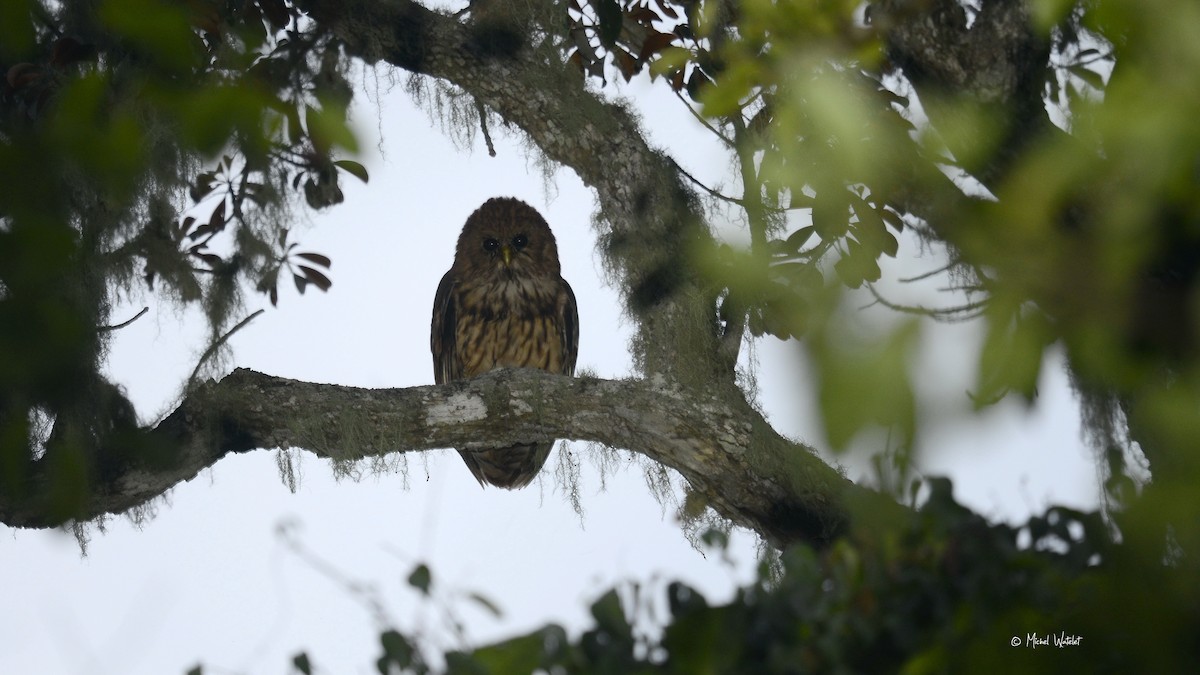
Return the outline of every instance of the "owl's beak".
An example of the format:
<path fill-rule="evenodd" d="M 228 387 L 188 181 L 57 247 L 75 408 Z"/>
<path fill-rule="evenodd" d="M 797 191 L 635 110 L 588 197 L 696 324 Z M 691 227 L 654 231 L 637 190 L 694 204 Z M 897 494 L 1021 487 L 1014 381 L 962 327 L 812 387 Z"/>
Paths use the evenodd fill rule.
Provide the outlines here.
<path fill-rule="evenodd" d="M 501 257 L 506 268 L 510 266 L 513 253 L 513 250 L 511 246 L 507 244 L 502 244 L 500 251 Z"/>

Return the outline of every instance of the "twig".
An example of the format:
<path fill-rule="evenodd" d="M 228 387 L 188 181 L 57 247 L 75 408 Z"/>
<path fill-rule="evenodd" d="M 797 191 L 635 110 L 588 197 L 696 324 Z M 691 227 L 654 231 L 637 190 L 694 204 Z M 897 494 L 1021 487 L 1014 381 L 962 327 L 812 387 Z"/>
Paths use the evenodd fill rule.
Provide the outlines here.
<path fill-rule="evenodd" d="M 678 91 L 673 91 L 676 98 L 680 100 L 698 122 L 716 136 L 726 145 L 731 148 L 737 148 L 734 140 L 730 139 L 714 126 L 694 108 Z"/>
<path fill-rule="evenodd" d="M 952 262 L 945 265 L 915 276 L 898 279 L 902 283 L 910 283 L 927 279 L 952 269 L 956 264 Z"/>
<path fill-rule="evenodd" d="M 486 110 L 482 102 L 477 98 L 475 98 L 475 103 L 480 119 L 480 124 L 483 136 L 489 152 L 489 156 L 496 157 L 497 155 L 488 127 Z"/>
<path fill-rule="evenodd" d="M 129 325 L 148 312 L 148 307 L 143 307 L 135 316 L 119 324 L 99 327 L 99 331 L 104 332 L 114 331 L 120 329 Z"/>
<path fill-rule="evenodd" d="M 678 172 L 699 188 L 715 198 L 723 201 L 741 206 L 744 206 L 743 200 L 724 194 L 710 187 L 691 174 L 672 158 L 668 159 Z"/>
<path fill-rule="evenodd" d="M 202 355 L 188 379 L 188 389 L 191 389 L 202 365 L 215 354 L 218 349 L 226 343 L 231 336 L 265 311 L 264 309 L 259 309 L 248 316 L 211 344 Z"/>
<path fill-rule="evenodd" d="M 864 305 L 863 309 L 875 304 L 879 304 L 894 311 L 928 317 L 940 321 L 951 323 L 965 322 L 978 317 L 986 306 L 986 300 L 967 303 L 962 305 L 944 308 L 928 308 L 903 305 L 889 301 L 880 294 L 873 284 L 864 284 L 875 299 L 875 302 Z"/>

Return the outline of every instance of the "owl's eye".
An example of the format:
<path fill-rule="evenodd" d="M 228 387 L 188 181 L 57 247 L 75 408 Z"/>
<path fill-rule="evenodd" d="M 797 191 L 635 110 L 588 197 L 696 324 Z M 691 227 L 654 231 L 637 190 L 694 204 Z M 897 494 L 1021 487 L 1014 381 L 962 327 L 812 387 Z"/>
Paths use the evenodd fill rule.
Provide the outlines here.
<path fill-rule="evenodd" d="M 515 236 L 512 240 L 513 247 L 517 250 L 521 250 L 527 245 L 528 241 L 527 237 L 524 234 Z"/>
<path fill-rule="evenodd" d="M 484 250 L 488 252 L 494 252 L 500 248 L 500 242 L 496 239 L 492 238 L 488 238 L 484 240 L 483 245 Z"/>

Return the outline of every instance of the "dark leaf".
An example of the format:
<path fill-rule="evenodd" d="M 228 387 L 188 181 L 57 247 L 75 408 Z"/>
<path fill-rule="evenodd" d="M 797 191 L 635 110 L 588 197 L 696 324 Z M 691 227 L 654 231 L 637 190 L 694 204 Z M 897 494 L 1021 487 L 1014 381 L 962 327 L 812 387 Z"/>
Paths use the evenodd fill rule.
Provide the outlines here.
<path fill-rule="evenodd" d="M 692 99 L 698 101 L 702 90 L 712 82 L 709 79 L 700 68 L 694 68 L 691 75 L 687 81 L 687 92 Z"/>
<path fill-rule="evenodd" d="M 654 32 L 644 40 L 638 57 L 639 61 L 645 62 L 651 56 L 672 45 L 676 38 L 675 35 L 668 33 Z"/>
<path fill-rule="evenodd" d="M 708 603 L 701 593 L 684 583 L 676 581 L 668 585 L 668 603 L 672 616 L 677 618 L 708 607 Z"/>
<path fill-rule="evenodd" d="M 268 20 L 275 29 L 282 29 L 287 27 L 290 22 L 291 17 L 286 6 L 282 0 L 258 0 L 258 4 L 262 11 L 266 16 Z"/>
<path fill-rule="evenodd" d="M 615 46 L 621 31 L 623 18 L 621 8 L 617 0 L 596 0 L 593 4 L 596 12 L 599 24 L 598 34 L 602 44 L 607 48 L 611 49 Z"/>
<path fill-rule="evenodd" d="M 299 293 L 303 295 L 307 287 L 308 281 L 305 277 L 295 274 L 293 274 L 294 283 Z"/>
<path fill-rule="evenodd" d="M 898 249 L 898 242 L 895 237 L 888 232 L 882 218 L 876 208 L 857 195 L 848 192 L 858 221 L 852 227 L 856 238 L 862 244 L 870 255 L 875 256 L 881 253 L 894 256 Z"/>
<path fill-rule="evenodd" d="M 885 208 L 880 214 L 883 220 L 898 233 L 902 232 L 904 229 L 904 222 L 902 216 L 889 208 Z"/>
<path fill-rule="evenodd" d="M 319 209 L 327 204 L 322 200 L 321 190 L 318 187 L 316 182 L 310 177 L 304 181 L 304 193 L 305 199 L 309 206 L 315 209 Z"/>
<path fill-rule="evenodd" d="M 368 172 L 360 163 L 349 160 L 338 160 L 333 162 L 334 165 L 344 170 L 358 178 L 364 183 L 368 183 Z"/>
<path fill-rule="evenodd" d="M 204 223 L 194 229 L 187 237 L 190 240 L 194 241 L 214 231 L 211 223 Z M 193 251 L 197 248 L 195 247 L 190 251 Z"/>
<path fill-rule="evenodd" d="M 313 263 L 327 268 L 331 267 L 331 259 L 321 254 L 313 253 L 299 253 L 295 256 L 307 260 Z"/>
<path fill-rule="evenodd" d="M 614 53 L 617 67 L 624 79 L 628 82 L 637 72 L 639 67 L 636 59 L 623 49 L 616 49 Z"/>
<path fill-rule="evenodd" d="M 306 675 L 312 675 L 312 667 L 308 656 L 306 653 L 302 652 L 293 657 L 292 663 L 296 670 Z"/>
<path fill-rule="evenodd" d="M 1090 86 L 1098 90 L 1103 90 L 1104 86 L 1104 78 L 1098 73 L 1084 66 L 1070 66 L 1069 71 L 1074 77 L 1078 78 Z"/>
<path fill-rule="evenodd" d="M 846 234 L 848 227 L 848 206 L 845 200 L 845 195 L 842 191 L 838 191 L 834 194 L 820 194 L 814 204 L 812 212 L 813 225 L 817 234 L 825 241 L 831 241 L 842 237 Z"/>
<path fill-rule="evenodd" d="M 582 75 L 586 75 L 586 71 L 583 62 L 581 52 L 577 49 L 572 51 L 567 60 L 568 64 L 578 69 L 579 73 Z"/>
<path fill-rule="evenodd" d="M 610 590 L 591 606 L 591 613 L 596 622 L 598 629 L 615 636 L 626 636 L 631 635 L 631 627 L 626 617 L 616 590 Z"/>
<path fill-rule="evenodd" d="M 419 564 L 414 569 L 407 579 L 408 583 L 425 595 L 429 595 L 432 580 L 431 576 L 431 572 L 428 566 L 424 564 Z"/>
<path fill-rule="evenodd" d="M 711 548 L 717 548 L 724 550 L 728 548 L 729 541 L 727 533 L 715 528 L 709 528 L 701 535 L 701 539 L 705 544 Z"/>
<path fill-rule="evenodd" d="M 815 226 L 806 226 L 799 229 L 787 237 L 784 248 L 789 251 L 799 251 L 803 246 L 812 236 L 816 231 Z"/>
<path fill-rule="evenodd" d="M 300 265 L 300 268 L 308 281 L 315 285 L 323 291 L 327 291 L 331 286 L 332 282 L 326 275 L 308 266 Z"/>
<path fill-rule="evenodd" d="M 537 671 L 544 660 L 543 656 L 549 641 L 545 634 L 549 628 L 475 650 L 470 659 L 470 663 L 459 662 L 457 672 L 501 673 L 531 673 Z"/>
<path fill-rule="evenodd" d="M 300 120 L 298 108 L 293 106 L 289 106 L 286 113 L 287 123 L 287 130 L 289 142 L 293 145 L 298 144 L 302 136 L 303 131 Z"/>
<path fill-rule="evenodd" d="M 472 592 L 473 593 L 468 593 L 467 597 L 486 610 L 496 618 L 501 618 L 503 614 L 502 610 L 490 600 L 481 594 Z"/>
<path fill-rule="evenodd" d="M 416 650 L 410 641 L 402 634 L 394 630 L 388 630 L 381 634 L 380 638 L 383 654 L 377 662 L 381 675 L 389 675 L 394 672 L 392 665 L 403 671 L 413 666 Z"/>
<path fill-rule="evenodd" d="M 627 17 L 642 25 L 648 26 L 653 22 L 658 20 L 659 16 L 647 6 L 635 6 L 627 8 Z"/>
<path fill-rule="evenodd" d="M 684 85 L 684 71 L 682 68 L 675 71 L 671 78 L 671 85 L 673 90 L 677 92 L 681 91 Z"/>
<path fill-rule="evenodd" d="M 223 263 L 224 261 L 219 255 L 210 253 L 197 253 L 196 255 L 204 262 L 210 266 L 210 268 L 215 269 Z"/>
<path fill-rule="evenodd" d="M 223 199 L 214 210 L 209 221 L 209 227 L 213 232 L 218 232 L 224 229 L 226 222 L 225 218 L 226 208 L 226 201 Z"/>
<path fill-rule="evenodd" d="M 786 280 L 791 288 L 798 290 L 813 292 L 820 290 L 824 285 L 824 279 L 817 265 L 811 263 L 789 262 L 771 266 L 772 272 Z"/>
<path fill-rule="evenodd" d="M 175 240 L 178 242 L 186 238 L 189 231 L 197 220 L 192 216 L 187 216 L 179 223 L 177 225 L 175 229 Z"/>
<path fill-rule="evenodd" d="M 211 193 L 215 182 L 215 175 L 210 172 L 201 174 L 196 177 L 195 182 L 189 189 L 189 195 L 194 202 L 198 202 Z"/>

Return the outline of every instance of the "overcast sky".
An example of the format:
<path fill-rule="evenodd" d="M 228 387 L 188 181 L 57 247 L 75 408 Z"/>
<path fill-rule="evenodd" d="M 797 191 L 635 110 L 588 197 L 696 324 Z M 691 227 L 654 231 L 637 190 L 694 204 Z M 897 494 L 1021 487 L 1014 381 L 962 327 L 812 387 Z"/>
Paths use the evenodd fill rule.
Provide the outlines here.
<path fill-rule="evenodd" d="M 563 448 L 553 453 L 541 478 L 524 491 L 481 490 L 453 450 L 415 454 L 390 470 L 337 480 L 327 463 L 295 452 L 302 470 L 299 490 L 292 494 L 279 479 L 274 449 L 227 458 L 195 480 L 175 488 L 141 527 L 119 517 L 94 533 L 85 558 L 69 533 L 0 530 L 0 564 L 7 586 L 0 607 L 0 673 L 178 674 L 201 661 L 211 673 L 288 673 L 292 655 L 303 650 L 327 673 L 374 673 L 378 633 L 385 623 L 423 631 L 442 649 L 464 647 L 445 622 L 447 609 L 464 620 L 472 645 L 555 622 L 577 631 L 586 625 L 586 606 L 610 585 L 634 581 L 661 595 L 667 581 L 682 578 L 720 601 L 753 575 L 756 541 L 747 533 L 735 535 L 730 562 L 694 550 L 676 525 L 673 504 L 661 504 L 649 493 L 639 463 L 622 451 L 603 477 L 583 443 L 568 448 L 582 469 L 582 518 L 553 476 Z M 285 283 L 278 310 L 256 295 L 243 311 L 268 310 L 234 338 L 233 366 L 304 380 L 370 387 L 403 387 L 433 383 L 428 337 L 432 298 L 465 217 L 490 196 L 519 196 L 543 212 L 558 238 L 564 276 L 574 287 L 581 313 L 580 365 L 605 378 L 631 375 L 626 344 L 630 331 L 594 250 L 593 196 L 569 169 L 545 177 L 519 141 L 493 126 L 498 157 L 489 157 L 479 138 L 470 149 L 457 146 L 399 88 L 379 95 L 382 111 L 363 98 L 356 111 L 370 185 L 342 176 L 347 202 L 295 226 L 302 249 L 332 256 L 332 290 L 299 296 Z M 981 415 L 967 415 L 978 325 L 924 327 L 918 378 L 924 398 L 921 466 L 926 474 L 952 474 L 960 499 L 994 517 L 1016 520 L 1053 502 L 1088 507 L 1096 504 L 1095 468 L 1079 434 L 1078 412 L 1057 357 L 1046 361 L 1036 407 L 1006 401 Z M 112 317 L 118 323 L 148 304 L 150 313 L 116 334 L 106 372 L 125 387 L 146 422 L 168 413 L 204 342 L 195 316 L 146 298 L 135 298 Z M 813 393 L 799 348 L 768 337 L 755 344 L 760 400 L 772 421 L 790 436 L 822 446 Z M 728 159 L 674 99 L 658 88 L 637 84 L 620 89 L 608 87 L 637 101 L 652 139 L 698 177 L 731 186 Z M 884 273 L 902 276 L 937 267 L 938 259 L 906 239 L 904 258 Z M 436 602 L 419 602 L 404 580 L 418 561 L 432 566 Z M 478 591 L 504 610 L 496 620 L 467 597 Z M 852 458 L 842 458 L 852 479 L 863 472 Z M 724 227 L 736 238 L 736 222 Z"/>

